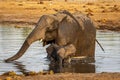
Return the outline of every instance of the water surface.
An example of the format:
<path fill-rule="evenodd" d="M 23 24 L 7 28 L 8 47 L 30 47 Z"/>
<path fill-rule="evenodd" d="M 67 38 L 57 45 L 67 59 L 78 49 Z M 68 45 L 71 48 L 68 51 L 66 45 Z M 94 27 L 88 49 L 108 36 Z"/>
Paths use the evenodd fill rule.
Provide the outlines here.
<path fill-rule="evenodd" d="M 49 62 L 46 57 L 47 53 L 46 54 L 45 48 L 48 46 L 42 47 L 42 43 L 41 43 L 38 41 L 32 44 L 25 54 L 19 59 L 18 60 L 11 63 L 5 63 L 4 60 L 17 53 L 18 49 L 19 50 L 28 34 L 31 32 L 31 29 L 27 28 L 15 28 L 12 26 L 0 25 L 0 74 L 1 74 L 8 71 L 14 71 L 20 74 L 27 71 L 37 71 L 35 72 L 44 71 L 53 70 L 56 72 L 68 72 L 85 73 L 91 73 L 108 72 L 120 72 L 120 32 L 106 31 L 97 31 L 97 38 L 98 40 L 104 48 L 105 50 L 105 52 L 102 51 L 100 47 L 96 43 L 96 48 L 95 57 L 96 61 L 95 63 L 87 64 L 79 64 L 65 65 L 64 68 L 61 69 L 59 66 L 49 66 Z"/>

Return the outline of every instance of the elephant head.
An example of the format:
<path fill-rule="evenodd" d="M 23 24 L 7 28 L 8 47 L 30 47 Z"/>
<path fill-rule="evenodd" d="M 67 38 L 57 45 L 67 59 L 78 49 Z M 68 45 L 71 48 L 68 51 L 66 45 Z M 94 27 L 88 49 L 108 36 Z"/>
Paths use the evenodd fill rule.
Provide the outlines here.
<path fill-rule="evenodd" d="M 55 43 L 55 38 L 57 35 L 57 30 L 59 22 L 63 20 L 66 16 L 64 13 L 62 16 L 58 17 L 55 15 L 43 15 L 38 22 L 36 26 L 33 30 L 28 36 L 24 42 L 21 48 L 18 52 L 18 53 L 11 57 L 5 60 L 6 62 L 15 60 L 21 57 L 29 47 L 32 43 L 38 40 L 42 40 L 43 42 L 43 46 L 44 46 L 50 43 Z"/>

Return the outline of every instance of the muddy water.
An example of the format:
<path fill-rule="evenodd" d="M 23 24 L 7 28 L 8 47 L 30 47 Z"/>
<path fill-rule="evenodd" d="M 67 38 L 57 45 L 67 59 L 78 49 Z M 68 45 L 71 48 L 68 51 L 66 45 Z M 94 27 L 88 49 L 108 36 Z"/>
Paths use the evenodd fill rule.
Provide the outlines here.
<path fill-rule="evenodd" d="M 62 68 L 58 66 L 49 66 L 49 62 L 46 57 L 47 54 L 45 50 L 45 47 L 42 47 L 42 43 L 39 42 L 39 41 L 32 44 L 25 54 L 19 59 L 16 61 L 10 63 L 6 63 L 5 64 L 4 59 L 9 58 L 9 57 L 14 55 L 19 49 L 24 41 L 26 37 L 31 31 L 31 29 L 27 28 L 15 28 L 11 26 L 1 25 L 0 26 L 0 74 L 1 74 L 8 71 L 14 71 L 18 73 L 19 74 L 29 71 L 37 71 L 35 72 L 44 71 L 53 70 L 56 72 L 68 72 L 85 73 L 91 73 L 108 72 L 120 72 L 120 32 L 104 31 L 97 31 L 97 38 L 100 43 L 101 43 L 105 50 L 105 52 L 102 51 L 100 47 L 96 44 L 96 58 L 95 56 L 96 61 L 95 63 L 87 64 L 78 64 L 66 65 Z"/>

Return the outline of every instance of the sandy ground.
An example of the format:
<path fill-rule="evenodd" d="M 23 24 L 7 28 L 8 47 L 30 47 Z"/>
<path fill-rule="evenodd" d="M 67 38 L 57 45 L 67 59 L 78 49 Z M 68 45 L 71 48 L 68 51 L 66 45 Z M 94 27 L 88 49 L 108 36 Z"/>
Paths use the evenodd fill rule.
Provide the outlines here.
<path fill-rule="evenodd" d="M 117 31 L 120 31 L 120 17 L 119 19 L 120 13 L 120 2 L 103 2 L 88 3 L 70 2 L 44 2 L 40 4 L 37 3 L 39 2 L 27 1 L 17 1 L 19 2 L 11 1 L 0 1 L 0 23 L 3 24 L 14 24 L 15 27 L 22 27 L 30 25 L 34 26 L 37 22 L 39 19 L 41 15 L 46 14 L 52 14 L 58 12 L 56 11 L 64 10 L 64 9 L 69 11 L 72 13 L 77 12 L 81 12 L 86 14 L 92 18 L 97 24 L 98 26 L 95 28 L 99 29 L 105 29 Z M 34 75 L 28 76 L 19 76 L 13 75 L 15 76 L 2 75 L 0 76 L 0 80 L 120 80 L 120 73 L 84 73 L 86 74 L 78 73 L 58 73 L 60 74 L 44 75 L 39 74 L 32 76 Z"/>
<path fill-rule="evenodd" d="M 0 23 L 12 23 L 16 24 L 16 26 L 20 25 L 21 23 L 25 25 L 32 25 L 36 24 L 39 19 L 41 15 L 48 14 L 52 14 L 57 12 L 58 11 L 63 10 L 67 10 L 71 12 L 72 13 L 77 12 L 81 12 L 88 15 L 89 16 L 98 24 L 97 29 L 106 29 L 111 30 L 120 31 L 120 17 L 119 19 L 120 11 L 120 2 L 118 1 L 114 2 L 116 1 L 113 0 L 113 2 L 104 2 L 106 1 L 96 2 L 83 3 L 77 2 L 56 2 L 58 1 L 50 2 L 43 2 L 40 4 L 37 3 L 39 2 L 31 1 L 26 1 L 22 0 L 17 2 L 7 0 L 9 1 L 0 1 Z M 23 25 L 22 26 L 23 28 Z"/>
<path fill-rule="evenodd" d="M 51 74 L 41 75 L 42 74 L 36 75 L 26 76 L 20 75 L 16 75 L 12 76 L 14 75 L 10 76 L 0 76 L 0 79 L 5 80 L 120 80 L 120 73 L 95 73 L 97 74 L 91 73 L 83 73 L 85 74 L 79 73 L 59 73 L 55 74 Z"/>

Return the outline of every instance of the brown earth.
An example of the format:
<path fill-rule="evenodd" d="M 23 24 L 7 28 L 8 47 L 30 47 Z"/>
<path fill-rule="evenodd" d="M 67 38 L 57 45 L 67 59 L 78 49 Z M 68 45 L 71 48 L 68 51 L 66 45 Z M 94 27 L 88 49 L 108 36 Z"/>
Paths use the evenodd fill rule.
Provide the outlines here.
<path fill-rule="evenodd" d="M 49 74 L 43 75 L 41 74 L 37 75 L 25 76 L 21 75 L 7 76 L 0 76 L 0 80 L 2 79 L 3 80 L 120 80 L 120 73 L 95 73 L 97 74 L 91 73 L 83 73 L 85 74 L 81 73 L 59 73 L 55 74 Z"/>
<path fill-rule="evenodd" d="M 105 29 L 109 30 L 120 31 L 120 17 L 119 19 L 120 13 L 120 2 L 103 2 L 105 1 L 91 3 L 87 3 L 71 2 L 56 2 L 58 1 L 51 2 L 45 1 L 47 2 L 42 2 L 40 5 L 38 2 L 32 1 L 11 1 L 7 0 L 9 1 L 0 1 L 0 24 L 12 24 L 16 27 L 24 27 L 30 25 L 34 26 L 37 22 L 41 15 L 46 14 L 52 14 L 57 12 L 58 11 L 63 10 L 67 10 L 73 13 L 76 12 L 81 12 L 86 14 L 92 18 L 97 24 L 97 29 Z M 39 74 L 32 76 L 34 75 L 28 76 L 10 76 L 2 75 L 0 76 L 0 80 L 120 80 L 120 73 L 84 73 L 56 73 L 58 74 L 47 75 L 43 75 Z"/>
<path fill-rule="evenodd" d="M 116 3 L 114 0 L 111 2 L 107 1 L 107 2 L 99 0 L 101 1 L 97 2 L 88 2 L 83 3 L 77 2 L 68 2 L 48 1 L 43 2 L 39 3 L 34 1 L 29 1 L 23 0 L 13 1 L 8 0 L 6 1 L 2 0 L 4 1 L 0 1 L 0 23 L 4 24 L 9 23 L 15 24 L 15 26 L 17 26 L 21 25 L 21 23 L 25 25 L 25 26 L 29 24 L 29 25 L 33 25 L 36 24 L 41 15 L 48 14 L 52 14 L 57 12 L 58 11 L 63 10 L 67 10 L 73 13 L 76 12 L 81 12 L 88 15 L 89 16 L 98 24 L 97 29 L 106 29 L 111 30 L 120 31 L 120 17 L 119 19 L 120 11 L 120 1 L 116 1 Z M 23 27 L 23 26 L 24 25 L 20 26 Z"/>

